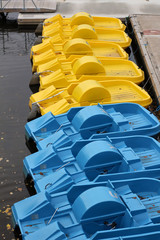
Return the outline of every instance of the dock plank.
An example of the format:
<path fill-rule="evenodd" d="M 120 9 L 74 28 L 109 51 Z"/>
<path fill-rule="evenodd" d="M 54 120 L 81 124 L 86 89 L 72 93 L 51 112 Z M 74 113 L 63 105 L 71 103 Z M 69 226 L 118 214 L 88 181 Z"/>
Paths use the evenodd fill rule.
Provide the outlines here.
<path fill-rule="evenodd" d="M 159 49 L 160 35 L 160 16 L 156 15 L 134 15 L 130 17 L 131 21 L 131 24 L 133 28 L 136 39 L 139 45 L 140 49 L 142 55 L 150 77 L 157 99 L 160 105 L 160 53 Z"/>
<path fill-rule="evenodd" d="M 34 3 L 31 1 L 33 0 L 25 0 L 25 8 L 24 10 L 23 0 L 12 0 L 10 1 L 2 0 L 2 9 L 0 6 L 0 12 L 37 12 L 41 13 L 50 12 L 54 12 L 56 11 L 57 1 L 55 0 L 34 0 Z M 34 6 L 36 5 L 36 7 Z M 34 4 L 35 3 L 35 5 Z"/>

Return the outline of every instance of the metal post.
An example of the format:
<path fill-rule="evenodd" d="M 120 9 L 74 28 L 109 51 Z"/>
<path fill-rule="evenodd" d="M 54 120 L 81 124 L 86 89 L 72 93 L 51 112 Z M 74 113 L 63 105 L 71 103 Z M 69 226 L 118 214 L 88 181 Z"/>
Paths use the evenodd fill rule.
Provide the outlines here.
<path fill-rule="evenodd" d="M 25 0 L 23 0 L 23 9 L 25 10 L 26 9 L 25 4 Z M 35 0 L 31 0 L 34 5 L 36 9 L 38 9 L 34 1 Z"/>
<path fill-rule="evenodd" d="M 1 10 L 2 8 L 2 0 L 1 1 Z"/>
<path fill-rule="evenodd" d="M 25 11 L 25 0 L 23 0 L 23 8 Z"/>

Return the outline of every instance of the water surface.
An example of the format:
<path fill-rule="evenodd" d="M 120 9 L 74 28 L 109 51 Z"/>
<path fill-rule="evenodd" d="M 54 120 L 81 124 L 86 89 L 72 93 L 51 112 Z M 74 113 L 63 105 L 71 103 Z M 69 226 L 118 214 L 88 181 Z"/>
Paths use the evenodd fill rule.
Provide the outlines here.
<path fill-rule="evenodd" d="M 10 240 L 15 239 L 11 223 L 11 206 L 16 202 L 28 197 L 29 195 L 24 183 L 23 170 L 23 161 L 24 157 L 30 154 L 30 153 L 25 144 L 24 131 L 24 127 L 29 111 L 28 102 L 31 92 L 28 85 L 31 77 L 31 66 L 29 57 L 30 49 L 34 42 L 35 38 L 34 31 L 26 31 L 18 30 L 16 23 L 15 21 L 4 23 L 0 19 L 0 104 L 0 176 L 0 222 L 1 224 L 0 239 L 5 239 Z"/>

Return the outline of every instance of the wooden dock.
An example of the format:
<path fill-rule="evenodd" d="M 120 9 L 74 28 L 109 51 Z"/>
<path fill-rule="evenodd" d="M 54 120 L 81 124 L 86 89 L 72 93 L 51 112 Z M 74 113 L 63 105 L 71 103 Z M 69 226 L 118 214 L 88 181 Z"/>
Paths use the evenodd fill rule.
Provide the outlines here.
<path fill-rule="evenodd" d="M 156 95 L 157 99 L 160 104 L 160 51 L 159 47 L 160 37 L 160 16 L 158 15 L 132 15 L 130 19 L 132 27 L 134 31 L 134 34 L 138 43 L 143 59 L 149 75 L 150 80 Z"/>
<path fill-rule="evenodd" d="M 20 12 L 35 13 L 44 13 L 55 12 L 56 10 L 57 1 L 55 0 L 0 0 L 0 13 Z"/>

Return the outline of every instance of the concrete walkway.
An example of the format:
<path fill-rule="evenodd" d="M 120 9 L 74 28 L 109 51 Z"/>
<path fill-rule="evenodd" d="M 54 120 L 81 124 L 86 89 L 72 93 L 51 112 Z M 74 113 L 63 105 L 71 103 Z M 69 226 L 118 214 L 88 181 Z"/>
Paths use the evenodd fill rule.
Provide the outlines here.
<path fill-rule="evenodd" d="M 91 15 L 108 16 L 113 17 L 124 18 L 132 14 L 149 14 L 160 15 L 160 1 L 158 0 L 102 0 L 64 0 L 61 0 L 57 1 L 57 8 L 55 13 L 42 13 L 44 14 L 38 13 L 31 14 L 27 13 L 23 13 L 19 15 L 19 22 L 20 24 L 29 22 L 31 23 L 33 19 L 33 23 L 38 23 L 45 19 L 50 17 L 58 13 L 65 17 L 70 17 L 74 14 L 81 11 L 89 12 Z"/>

